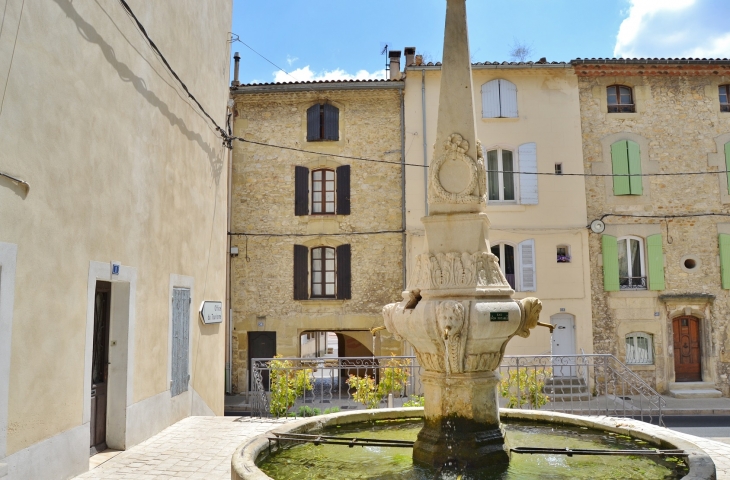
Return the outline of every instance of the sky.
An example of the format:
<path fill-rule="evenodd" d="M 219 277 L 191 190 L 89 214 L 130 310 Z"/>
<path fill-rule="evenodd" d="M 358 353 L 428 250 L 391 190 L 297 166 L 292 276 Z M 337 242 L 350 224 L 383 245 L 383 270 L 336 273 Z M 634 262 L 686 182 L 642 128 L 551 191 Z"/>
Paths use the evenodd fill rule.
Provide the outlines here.
<path fill-rule="evenodd" d="M 730 0 L 467 0 L 472 61 L 511 61 L 510 52 L 518 45 L 527 46 L 531 52 L 527 60 L 569 61 L 576 58 L 643 58 L 730 58 Z M 391 51 L 413 46 L 428 61 L 441 61 L 446 1 L 441 0 L 234 0 L 233 32 L 241 42 L 232 42 L 232 52 L 241 52 L 241 83 L 260 83 L 344 79 L 384 78 L 387 57 L 381 53 L 386 44 Z"/>

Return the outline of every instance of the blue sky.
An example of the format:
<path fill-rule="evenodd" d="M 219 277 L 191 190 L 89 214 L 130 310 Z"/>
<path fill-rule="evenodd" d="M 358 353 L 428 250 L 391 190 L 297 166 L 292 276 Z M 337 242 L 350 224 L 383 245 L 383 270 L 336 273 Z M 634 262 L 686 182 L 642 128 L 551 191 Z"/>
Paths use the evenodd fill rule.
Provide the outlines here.
<path fill-rule="evenodd" d="M 530 60 L 567 61 L 580 57 L 685 57 L 730 58 L 730 0 L 467 0 L 472 59 L 476 62 L 510 60 L 510 49 L 518 42 L 531 46 Z M 356 78 L 383 78 L 386 57 L 379 54 L 385 42 L 397 51 L 412 45 L 428 60 L 440 62 L 446 0 L 234 0 L 233 32 L 244 42 L 293 76 L 288 76 L 240 43 L 233 43 L 232 50 L 241 53 L 241 83 Z"/>

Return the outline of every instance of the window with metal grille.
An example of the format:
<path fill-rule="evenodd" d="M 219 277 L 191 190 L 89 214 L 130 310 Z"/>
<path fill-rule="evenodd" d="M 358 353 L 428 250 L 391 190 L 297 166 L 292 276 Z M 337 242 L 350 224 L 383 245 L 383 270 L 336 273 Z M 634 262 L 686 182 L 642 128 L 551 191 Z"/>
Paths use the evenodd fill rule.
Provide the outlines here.
<path fill-rule="evenodd" d="M 326 169 L 312 171 L 312 210 L 313 214 L 335 214 L 335 171 Z"/>
<path fill-rule="evenodd" d="M 515 201 L 516 197 L 516 184 L 514 171 L 516 171 L 516 164 L 513 151 L 501 149 L 491 150 L 487 152 L 488 173 L 488 192 L 490 201 Z"/>
<path fill-rule="evenodd" d="M 653 340 L 652 335 L 639 332 L 629 333 L 625 338 L 626 344 L 626 364 L 653 364 Z"/>
<path fill-rule="evenodd" d="M 730 85 L 720 85 L 719 88 L 719 94 L 720 106 L 721 112 L 730 112 Z"/>
<path fill-rule="evenodd" d="M 631 113 L 635 112 L 635 105 L 633 97 L 633 92 L 631 87 L 620 85 L 614 85 L 607 87 L 607 93 L 608 113 Z"/>
<path fill-rule="evenodd" d="M 311 281 L 311 298 L 335 298 L 336 292 L 336 257 L 334 248 L 326 247 L 320 247 L 312 249 L 312 259 L 311 264 L 312 268 Z"/>

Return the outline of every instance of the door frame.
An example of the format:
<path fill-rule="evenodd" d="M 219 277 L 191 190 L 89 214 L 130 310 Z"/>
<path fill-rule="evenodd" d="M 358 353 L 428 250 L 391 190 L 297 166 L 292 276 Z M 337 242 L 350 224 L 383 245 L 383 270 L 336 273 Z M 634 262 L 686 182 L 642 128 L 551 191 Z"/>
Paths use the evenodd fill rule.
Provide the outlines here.
<path fill-rule="evenodd" d="M 107 397 L 107 448 L 123 450 L 127 447 L 127 410 L 133 403 L 133 380 L 135 343 L 134 339 L 136 302 L 137 268 L 120 266 L 118 275 L 112 275 L 112 263 L 91 261 L 88 274 L 87 293 L 87 308 L 82 423 L 88 430 L 90 444 L 91 394 L 91 374 L 93 353 L 94 307 L 97 280 L 112 282 L 110 325 L 109 371 Z"/>
<path fill-rule="evenodd" d="M 702 319 L 697 316 L 691 314 L 689 315 L 679 315 L 675 316 L 671 319 L 670 328 L 672 342 L 670 347 L 673 354 L 673 361 L 672 361 L 674 380 L 675 383 L 698 382 L 702 382 L 704 379 L 704 372 L 705 358 L 704 360 L 705 345 L 703 345 L 703 333 L 704 327 Z M 677 359 L 674 353 L 674 328 L 675 322 L 683 318 L 691 318 L 695 320 L 698 326 L 697 340 L 699 351 L 699 380 L 681 381 L 677 379 L 676 364 L 677 366 Z"/>
<path fill-rule="evenodd" d="M 570 328 L 570 333 L 573 353 L 566 355 L 573 355 L 577 354 L 576 316 L 566 312 L 561 312 L 550 316 L 550 324 L 555 325 L 555 320 L 568 320 L 573 328 Z M 573 377 L 577 376 L 577 367 L 568 365 L 575 365 L 575 360 L 568 359 L 565 364 L 557 365 L 553 365 L 553 376 L 558 377 Z M 555 330 L 550 335 L 551 355 L 555 355 L 553 348 Z"/>
<path fill-rule="evenodd" d="M 666 382 L 661 388 L 668 389 L 670 384 L 676 382 L 673 346 L 673 320 L 678 317 L 685 316 L 691 316 L 700 320 L 701 373 L 703 382 L 715 382 L 718 377 L 717 368 L 717 362 L 712 355 L 716 349 L 713 343 L 713 325 L 711 310 L 715 298 L 713 295 L 687 294 L 679 296 L 659 296 L 659 300 L 665 305 L 666 316 L 662 315 L 663 319 L 663 339 L 666 354 L 655 357 L 655 363 L 662 361 L 665 366 L 662 381 Z M 655 349 L 660 345 L 655 343 Z M 657 377 L 657 383 L 661 379 Z"/>
<path fill-rule="evenodd" d="M 0 242 L 0 462 L 7 456 L 7 433 L 11 352 L 15 283 L 18 247 L 14 244 Z"/>
<path fill-rule="evenodd" d="M 103 327 L 104 333 L 102 341 L 104 345 L 105 358 L 101 359 L 104 371 L 103 378 L 104 396 L 104 401 L 96 404 L 97 410 L 92 410 L 92 415 L 90 419 L 91 424 L 98 430 L 101 427 L 95 423 L 95 416 L 98 417 L 99 407 L 102 406 L 104 410 L 103 421 L 103 427 L 104 437 L 102 441 L 90 445 L 91 455 L 99 453 L 107 449 L 106 439 L 108 403 L 109 371 L 110 358 L 111 324 L 111 314 L 112 286 L 110 282 L 97 280 L 95 294 L 103 293 L 107 293 L 106 302 L 103 313 L 101 312 L 100 324 L 98 326 L 95 318 L 94 339 L 94 343 L 93 347 L 97 347 L 96 340 L 97 326 Z M 93 369 L 93 353 L 92 355 L 92 371 Z M 92 377 L 92 393 L 94 384 Z M 92 436 L 96 434 L 94 431 Z"/>

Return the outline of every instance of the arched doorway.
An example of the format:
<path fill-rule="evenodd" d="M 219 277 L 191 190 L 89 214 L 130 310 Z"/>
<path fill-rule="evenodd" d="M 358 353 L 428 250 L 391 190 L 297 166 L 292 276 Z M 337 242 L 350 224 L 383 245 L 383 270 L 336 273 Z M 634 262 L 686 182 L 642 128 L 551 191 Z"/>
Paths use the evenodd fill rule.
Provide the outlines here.
<path fill-rule="evenodd" d="M 673 319 L 673 335 L 674 345 L 673 345 L 675 369 L 675 382 L 697 382 L 702 381 L 701 362 L 700 321 L 698 318 L 690 316 L 681 316 Z"/>

